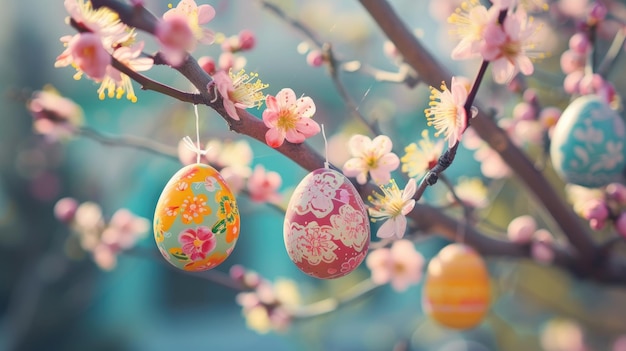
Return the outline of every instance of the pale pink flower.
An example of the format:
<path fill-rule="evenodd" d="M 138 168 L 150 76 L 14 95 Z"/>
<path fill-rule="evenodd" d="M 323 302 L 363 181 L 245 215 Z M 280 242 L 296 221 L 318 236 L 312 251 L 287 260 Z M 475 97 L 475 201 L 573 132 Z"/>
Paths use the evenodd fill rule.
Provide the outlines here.
<path fill-rule="evenodd" d="M 488 25 L 484 31 L 484 36 L 485 40 L 481 46 L 481 53 L 484 59 L 492 63 L 492 72 L 496 83 L 504 84 L 508 82 L 519 72 L 525 75 L 529 75 L 533 73 L 534 69 L 530 56 L 531 54 L 530 50 L 534 49 L 535 45 L 531 40 L 538 30 L 533 21 L 532 17 L 529 18 L 524 10 L 519 9 L 514 13 L 509 13 L 501 25 L 496 23 Z"/>
<path fill-rule="evenodd" d="M 531 246 L 531 256 L 538 262 L 545 264 L 551 263 L 554 259 L 555 254 L 552 247 L 554 240 L 553 236 L 548 230 L 544 229 L 540 229 L 535 231 L 533 239 Z"/>
<path fill-rule="evenodd" d="M 103 100 L 107 96 L 111 98 L 121 99 L 125 93 L 127 99 L 134 103 L 138 101 L 130 77 L 111 66 L 107 66 L 106 75 L 103 77 L 101 85 L 98 90 L 99 99 Z M 113 57 L 126 66 L 137 72 L 149 70 L 153 65 L 153 58 L 141 57 L 142 51 L 144 46 L 144 42 L 140 42 L 132 46 L 123 46 L 116 49 L 113 53 Z"/>
<path fill-rule="evenodd" d="M 445 82 L 442 82 L 441 91 L 434 88 L 430 87 L 431 92 L 429 106 L 425 111 L 429 126 L 434 126 L 437 131 L 435 137 L 443 134 L 448 141 L 448 145 L 450 148 L 460 141 L 463 133 L 467 126 L 468 121 L 468 117 L 464 106 L 467 100 L 468 94 L 468 90 L 464 79 L 460 79 L 456 77 L 452 77 L 451 84 L 451 90 L 449 90 Z"/>
<path fill-rule="evenodd" d="M 391 172 L 398 168 L 400 161 L 397 155 L 392 152 L 393 143 L 389 137 L 384 135 L 377 136 L 373 140 L 366 136 L 357 134 L 351 137 L 348 144 L 350 152 L 353 157 L 346 162 L 343 167 L 343 173 L 349 177 L 356 177 L 358 184 L 364 184 L 367 182 L 368 172 L 374 182 L 379 185 L 388 183 L 391 178 Z"/>
<path fill-rule="evenodd" d="M 321 67 L 324 62 L 324 57 L 321 51 L 319 50 L 311 50 L 307 55 L 306 57 L 306 61 L 309 66 L 314 67 Z"/>
<path fill-rule="evenodd" d="M 333 228 L 327 225 L 320 226 L 316 221 L 312 221 L 303 226 L 295 222 L 290 224 L 291 240 L 296 240 L 295 249 L 301 257 L 297 255 L 291 257 L 299 257 L 299 261 L 305 260 L 312 265 L 317 265 L 322 262 L 329 263 L 334 261 L 338 258 L 336 253 L 338 246 L 334 241 Z"/>
<path fill-rule="evenodd" d="M 195 229 L 189 228 L 179 234 L 179 241 L 182 246 L 182 251 L 193 261 L 205 259 L 208 254 L 215 249 L 217 242 L 215 235 L 207 226 L 200 226 Z"/>
<path fill-rule="evenodd" d="M 188 23 L 186 16 L 179 14 L 172 14 L 158 23 L 155 29 L 155 35 L 161 44 L 161 53 L 164 59 L 172 66 L 177 67 L 181 65 L 189 52 L 194 51 L 196 44 L 196 39 Z"/>
<path fill-rule="evenodd" d="M 507 228 L 507 236 L 512 242 L 520 244 L 524 244 L 530 242 L 534 234 L 537 229 L 537 224 L 533 217 L 529 215 L 524 215 L 514 218 L 509 224 Z"/>
<path fill-rule="evenodd" d="M 150 228 L 150 224 L 147 219 L 135 215 L 127 209 L 120 209 L 114 213 L 109 222 L 107 228 L 101 233 L 101 242 L 114 249 L 115 252 L 122 250 L 127 250 L 133 247 L 139 239 L 143 237 L 147 233 Z"/>
<path fill-rule="evenodd" d="M 475 208 L 485 208 L 488 204 L 488 190 L 481 179 L 477 177 L 475 178 L 460 177 L 458 183 L 454 188 L 456 194 L 466 206 L 469 206 Z M 448 197 L 449 200 L 453 201 L 454 197 L 449 192 Z"/>
<path fill-rule="evenodd" d="M 500 179 L 508 177 L 513 173 L 507 164 L 495 150 L 491 148 L 488 144 L 484 143 L 474 154 L 474 159 L 480 163 L 480 169 L 482 174 L 486 177 L 494 179 Z"/>
<path fill-rule="evenodd" d="M 244 51 L 247 50 L 251 50 L 256 44 L 256 37 L 254 33 L 250 30 L 245 29 L 239 32 L 238 36 L 240 45 L 239 49 Z"/>
<path fill-rule="evenodd" d="M 401 158 L 402 166 L 401 170 L 406 173 L 410 177 L 419 177 L 423 175 L 437 164 L 438 160 L 442 153 L 444 145 L 441 139 L 434 142 L 429 138 L 428 130 L 422 130 L 422 139 L 417 143 L 412 143 L 405 148 L 406 154 Z"/>
<path fill-rule="evenodd" d="M 626 335 L 622 334 L 614 340 L 613 345 L 611 351 L 626 351 Z"/>
<path fill-rule="evenodd" d="M 205 44 L 211 44 L 214 40 L 214 33 L 210 30 L 201 26 L 212 20 L 215 16 L 215 10 L 212 6 L 205 4 L 198 6 L 194 0 L 181 0 L 175 8 L 172 8 L 163 14 L 163 19 L 167 20 L 171 17 L 183 16 L 186 20 L 189 28 L 198 42 Z"/>
<path fill-rule="evenodd" d="M 265 138 L 268 145 L 274 148 L 281 146 L 285 139 L 290 142 L 296 144 L 304 142 L 305 139 L 314 135 L 320 132 L 320 126 L 312 118 L 316 111 L 315 105 L 313 101 L 310 97 L 304 96 L 297 98 L 293 90 L 286 88 L 279 91 L 276 96 L 267 95 L 265 101 L 267 107 L 262 116 L 264 123 L 269 129 L 266 133 Z"/>
<path fill-rule="evenodd" d="M 59 221 L 67 223 L 71 222 L 74 218 L 76 211 L 78 207 L 78 203 L 76 199 L 68 197 L 61 199 L 57 201 L 54 207 L 54 215 Z"/>
<path fill-rule="evenodd" d="M 413 197 L 417 189 L 415 178 L 411 178 L 408 182 L 404 190 L 401 192 L 393 178 L 387 186 L 379 186 L 383 193 L 374 192 L 373 196 L 369 196 L 368 199 L 373 205 L 368 209 L 373 222 L 387 220 L 380 227 L 377 232 L 377 237 L 382 238 L 390 238 L 394 237 L 401 239 L 405 233 L 407 224 L 406 215 L 413 210 L 415 203 Z"/>
<path fill-rule="evenodd" d="M 484 37 L 483 33 L 486 27 L 490 24 L 497 23 L 499 10 L 495 7 L 488 9 L 480 4 L 479 0 L 470 0 L 462 3 L 460 7 L 454 13 L 448 17 L 448 22 L 455 26 L 451 33 L 462 39 L 453 50 L 451 54 L 452 59 L 458 60 L 471 58 L 480 56 L 480 47 Z"/>
<path fill-rule="evenodd" d="M 213 81 L 206 86 L 211 94 L 215 86 L 223 99 L 223 105 L 226 112 L 230 117 L 236 120 L 240 119 L 236 110 L 238 108 L 243 109 L 255 107 L 260 107 L 266 98 L 262 91 L 269 86 L 267 84 L 263 84 L 256 73 L 246 74 L 243 69 L 234 75 L 230 72 L 218 71 L 213 77 Z"/>
<path fill-rule="evenodd" d="M 107 66 L 111 63 L 111 57 L 103 45 L 100 37 L 93 33 L 81 33 L 75 35 L 68 41 L 66 50 L 58 56 L 55 63 L 55 67 L 64 67 L 70 65 L 74 65 L 79 70 L 83 72 L 93 80 L 100 81 L 105 75 Z M 62 40 L 68 40 L 65 36 Z"/>
<path fill-rule="evenodd" d="M 247 182 L 247 187 L 251 200 L 257 202 L 263 202 L 278 203 L 282 198 L 278 191 L 282 183 L 282 179 L 279 173 L 271 171 L 266 171 L 262 165 L 257 165 L 249 178 Z"/>
<path fill-rule="evenodd" d="M 399 292 L 405 291 L 409 286 L 420 282 L 425 261 L 422 255 L 415 249 L 414 245 L 411 241 L 403 239 L 395 241 L 390 248 L 381 248 L 373 251 L 366 257 L 366 264 L 372 273 L 372 281 L 377 284 L 385 284 L 390 282 L 393 289 Z"/>
<path fill-rule="evenodd" d="M 90 0 L 65 0 L 64 5 L 71 18 L 79 25 L 87 29 L 99 37 L 104 47 L 109 51 L 117 47 L 133 40 L 136 35 L 136 33 L 120 20 L 118 14 L 107 7 L 104 6 L 94 9 Z"/>
<path fill-rule="evenodd" d="M 34 119 L 33 124 L 34 131 L 45 136 L 52 141 L 68 138 L 74 134 L 78 128 L 83 122 L 83 109 L 71 100 L 60 95 L 58 91 L 51 87 L 45 87 L 44 90 L 34 92 L 30 101 L 28 102 L 27 107 Z"/>

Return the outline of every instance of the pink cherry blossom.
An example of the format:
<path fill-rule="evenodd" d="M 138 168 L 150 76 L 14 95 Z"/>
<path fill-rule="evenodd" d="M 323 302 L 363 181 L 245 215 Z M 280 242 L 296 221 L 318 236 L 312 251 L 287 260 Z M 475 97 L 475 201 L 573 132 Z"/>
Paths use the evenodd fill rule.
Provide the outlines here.
<path fill-rule="evenodd" d="M 120 99 L 125 93 L 127 99 L 134 103 L 138 101 L 130 77 L 111 66 L 107 66 L 106 75 L 103 77 L 101 85 L 97 91 L 101 100 L 107 97 Z M 144 44 L 143 42 L 139 42 L 132 46 L 123 46 L 116 49 L 113 53 L 113 57 L 120 62 L 134 71 L 139 72 L 149 70 L 153 65 L 153 58 L 141 57 Z"/>
<path fill-rule="evenodd" d="M 314 135 L 320 132 L 320 126 L 312 118 L 316 111 L 315 105 L 313 101 L 310 97 L 304 96 L 297 98 L 293 90 L 286 88 L 279 91 L 276 96 L 267 95 L 265 101 L 267 107 L 263 114 L 263 120 L 265 124 L 269 129 L 265 135 L 266 143 L 270 146 L 275 148 L 281 146 L 285 139 L 292 143 L 302 143 L 305 139 Z"/>
<path fill-rule="evenodd" d="M 455 26 L 451 32 L 461 39 L 451 53 L 451 57 L 456 60 L 467 59 L 480 56 L 480 47 L 484 39 L 483 33 L 487 25 L 497 23 L 499 10 L 495 6 L 489 9 L 479 4 L 481 3 L 473 0 L 464 2 L 453 14 L 448 17 L 448 22 Z"/>
<path fill-rule="evenodd" d="M 450 148 L 460 141 L 463 133 L 467 126 L 468 118 L 465 108 L 465 104 L 468 96 L 468 88 L 465 83 L 465 79 L 452 77 L 450 91 L 443 81 L 440 91 L 430 86 L 431 93 L 429 107 L 425 111 L 429 126 L 434 126 L 437 131 L 435 137 L 443 134 L 448 141 L 448 145 Z"/>
<path fill-rule="evenodd" d="M 67 223 L 71 222 L 74 218 L 76 211 L 78 207 L 78 203 L 76 199 L 68 197 L 61 199 L 57 201 L 54 207 L 54 215 L 59 221 Z"/>
<path fill-rule="evenodd" d="M 265 202 L 276 203 L 281 200 L 281 196 L 278 191 L 282 183 L 282 179 L 279 173 L 270 171 L 266 171 L 262 165 L 257 165 L 249 178 L 247 182 L 247 187 L 251 200 L 257 202 Z"/>
<path fill-rule="evenodd" d="M 31 100 L 28 102 L 27 107 L 34 119 L 33 124 L 33 128 L 35 132 L 45 136 L 50 141 L 54 141 L 71 137 L 83 122 L 83 109 L 73 101 L 60 95 L 58 91 L 51 87 L 45 87 L 44 90 L 34 92 Z"/>
<path fill-rule="evenodd" d="M 181 65 L 189 52 L 194 51 L 196 44 L 196 40 L 187 20 L 187 17 L 181 14 L 172 14 L 158 23 L 155 29 L 155 34 L 161 45 L 161 53 L 164 59 L 172 66 L 177 67 Z"/>
<path fill-rule="evenodd" d="M 484 36 L 485 40 L 481 46 L 481 53 L 484 59 L 492 63 L 492 72 L 496 83 L 503 84 L 508 82 L 519 72 L 525 75 L 529 75 L 533 73 L 534 69 L 533 64 L 529 56 L 531 54 L 530 49 L 534 48 L 534 44 L 531 40 L 538 30 L 531 18 L 530 20 L 524 10 L 519 9 L 514 13 L 509 13 L 501 25 L 496 23 L 489 24 L 484 31 Z"/>
<path fill-rule="evenodd" d="M 261 106 L 265 99 L 265 95 L 261 91 L 269 86 L 267 84 L 263 84 L 256 73 L 247 74 L 242 70 L 233 75 L 230 71 L 227 73 L 223 71 L 218 71 L 213 77 L 213 81 L 207 85 L 207 89 L 212 93 L 215 87 L 222 97 L 224 109 L 229 116 L 236 120 L 240 120 L 236 108 L 242 109 Z"/>
<path fill-rule="evenodd" d="M 240 50 L 250 50 L 255 47 L 256 42 L 256 38 L 255 33 L 249 30 L 241 30 L 238 36 L 240 43 Z"/>
<path fill-rule="evenodd" d="M 390 248 L 381 248 L 373 251 L 366 257 L 366 264 L 372 273 L 372 281 L 377 284 L 382 284 L 391 283 L 392 288 L 399 292 L 405 291 L 409 286 L 420 282 L 425 261 L 422 255 L 415 249 L 414 245 L 410 240 L 396 240 Z"/>
<path fill-rule="evenodd" d="M 392 152 L 393 143 L 389 137 L 384 135 L 377 136 L 373 140 L 366 136 L 357 134 L 351 137 L 348 144 L 350 152 L 353 157 L 346 162 L 343 167 L 343 173 L 349 177 L 356 177 L 358 184 L 364 184 L 367 182 L 368 172 L 374 182 L 379 185 L 388 183 L 391 178 L 391 172 L 397 169 L 400 165 L 400 161 L 397 155 Z"/>
<path fill-rule="evenodd" d="M 93 33 L 81 33 L 73 36 L 67 43 L 67 48 L 62 54 L 58 56 L 54 67 L 63 67 L 71 64 L 75 66 L 93 80 L 99 81 L 105 76 L 107 66 L 111 63 L 111 57 L 103 45 L 100 37 Z"/>
<path fill-rule="evenodd" d="M 91 32 L 99 37 L 103 45 L 107 50 L 111 50 L 132 40 L 136 35 L 135 31 L 131 30 L 127 25 L 120 21 L 119 15 L 107 7 L 104 6 L 94 9 L 90 0 L 64 0 L 64 7 L 74 21 Z"/>
<path fill-rule="evenodd" d="M 402 166 L 401 170 L 406 173 L 410 177 L 420 177 L 435 166 L 438 162 L 438 160 L 442 153 L 444 147 L 443 140 L 438 140 L 434 143 L 429 137 L 428 130 L 424 129 L 421 134 L 422 138 L 418 143 L 412 143 L 405 147 L 406 154 L 401 158 Z"/>
<path fill-rule="evenodd" d="M 172 8 L 163 14 L 163 19 L 167 20 L 171 17 L 176 17 L 183 16 L 186 20 L 191 31 L 198 42 L 205 44 L 211 44 L 214 40 L 214 33 L 209 29 L 201 27 L 201 25 L 205 24 L 212 20 L 215 16 L 215 10 L 212 6 L 205 4 L 198 6 L 194 0 L 181 0 L 175 8 Z"/>
<path fill-rule="evenodd" d="M 411 178 L 402 192 L 393 179 L 387 186 L 379 186 L 383 193 L 374 192 L 373 196 L 369 196 L 368 200 L 372 203 L 372 207 L 368 209 L 373 222 L 383 220 L 387 220 L 379 228 L 376 235 L 380 238 L 390 238 L 394 237 L 401 239 L 405 233 L 407 224 L 406 215 L 413 210 L 415 203 L 413 197 L 417 189 L 415 178 Z"/>
<path fill-rule="evenodd" d="M 537 224 L 533 217 L 529 215 L 524 215 L 514 218 L 509 224 L 507 228 L 507 235 L 510 240 L 515 243 L 522 244 L 530 242 L 534 234 L 537 229 Z"/>
<path fill-rule="evenodd" d="M 217 241 L 214 233 L 211 232 L 210 228 L 204 226 L 200 226 L 195 229 L 188 228 L 179 234 L 179 242 L 181 243 L 183 252 L 193 261 L 203 260 L 209 253 L 215 249 Z"/>

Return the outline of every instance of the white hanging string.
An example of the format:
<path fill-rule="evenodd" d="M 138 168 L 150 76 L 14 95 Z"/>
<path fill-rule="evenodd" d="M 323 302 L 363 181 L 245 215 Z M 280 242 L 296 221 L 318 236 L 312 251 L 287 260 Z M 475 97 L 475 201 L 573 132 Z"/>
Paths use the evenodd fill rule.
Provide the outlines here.
<path fill-rule="evenodd" d="M 186 147 L 190 150 L 196 153 L 196 163 L 200 163 L 201 156 L 207 154 L 207 150 L 200 149 L 199 125 L 199 117 L 198 108 L 196 104 L 194 104 L 195 119 L 196 135 L 196 144 L 189 136 L 185 136 L 182 140 Z"/>
<path fill-rule="evenodd" d="M 328 144 L 325 132 L 324 125 L 325 124 L 321 124 L 322 135 L 324 140 L 325 159 L 324 165 L 326 169 L 330 169 L 330 165 L 328 161 Z"/>

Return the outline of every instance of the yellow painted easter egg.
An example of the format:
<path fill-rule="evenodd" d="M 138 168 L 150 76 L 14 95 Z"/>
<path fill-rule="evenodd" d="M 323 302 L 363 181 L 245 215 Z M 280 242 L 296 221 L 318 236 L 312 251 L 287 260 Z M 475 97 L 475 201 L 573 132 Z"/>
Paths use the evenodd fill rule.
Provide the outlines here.
<path fill-rule="evenodd" d="M 157 203 L 153 222 L 155 241 L 163 257 L 170 263 L 176 267 L 187 271 L 201 271 L 213 268 L 223 262 L 230 254 L 234 248 L 240 231 L 240 217 L 235 197 L 217 170 L 210 166 L 202 164 L 193 164 L 184 167 L 175 174 L 166 185 Z"/>
<path fill-rule="evenodd" d="M 456 329 L 468 329 L 476 326 L 481 322 L 488 311 L 490 305 L 491 295 L 489 277 L 485 262 L 475 250 L 464 244 L 454 243 L 443 248 L 429 263 L 423 289 L 423 298 L 422 303 L 424 311 L 431 317 L 443 326 Z"/>

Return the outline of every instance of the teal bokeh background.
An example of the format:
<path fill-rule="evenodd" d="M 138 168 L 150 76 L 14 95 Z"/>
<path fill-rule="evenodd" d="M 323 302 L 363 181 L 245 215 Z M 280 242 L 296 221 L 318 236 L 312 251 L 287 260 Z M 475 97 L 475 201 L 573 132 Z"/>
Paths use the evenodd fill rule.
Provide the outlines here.
<path fill-rule="evenodd" d="M 435 327 L 421 312 L 421 284 L 399 294 L 385 286 L 331 314 L 295 322 L 289 332 L 260 335 L 248 328 L 234 299 L 235 291 L 173 269 L 159 255 L 150 232 L 134 255 L 123 255 L 112 273 L 99 270 L 88 257 L 67 258 L 68 229 L 53 218 L 53 203 L 63 196 L 100 203 L 107 218 L 122 207 L 151 220 L 159 194 L 168 180 L 182 165 L 176 160 L 128 148 L 105 146 L 84 137 L 53 145 L 32 134 L 32 120 L 23 105 L 29 93 L 49 83 L 84 107 L 86 125 L 105 134 L 142 136 L 174 147 L 183 136 L 195 134 L 192 108 L 167 97 L 137 88 L 138 104 L 122 100 L 99 101 L 93 81 L 72 79 L 72 68 L 53 68 L 55 58 L 63 49 L 58 38 L 75 32 L 63 22 L 66 15 L 61 1 L 0 1 L 0 91 L 2 95 L 0 119 L 0 265 L 0 350 L 143 350 L 391 350 L 398 342 L 408 344 L 411 350 L 496 350 L 496 343 L 514 329 L 528 349 L 537 349 L 536 334 L 556 312 L 510 291 L 503 291 L 494 307 L 494 320 L 508 322 L 511 328 L 481 328 L 461 334 Z M 343 124 L 350 116 L 325 69 L 310 67 L 296 48 L 303 38 L 252 0 L 210 0 L 218 14 L 208 27 L 231 36 L 246 28 L 257 33 L 257 47 L 247 55 L 247 70 L 257 71 L 273 95 L 285 86 L 313 98 L 317 106 L 316 121 L 323 123 L 329 136 L 343 130 L 359 131 L 358 123 Z M 304 302 L 312 303 L 341 291 L 369 275 L 365 267 L 337 281 L 319 281 L 304 275 L 292 263 L 285 252 L 282 234 L 282 216 L 273 209 L 241 198 L 239 202 L 242 231 L 234 252 L 218 270 L 225 272 L 236 263 L 250 268 L 271 280 L 285 276 L 298 282 Z M 322 40 L 332 42 L 338 59 L 363 61 L 381 69 L 394 70 L 395 66 L 383 55 L 383 36 L 357 1 L 325 1 L 281 0 L 280 5 L 315 28 Z M 347 87 L 363 114 L 380 118 L 382 130 L 400 147 L 418 139 L 425 124 L 424 112 L 429 96 L 425 85 L 414 89 L 379 82 L 367 75 L 341 73 Z M 420 28 L 424 42 L 454 72 L 471 76 L 477 67 L 452 62 L 447 58 L 451 45 L 445 29 L 429 17 L 428 1 L 390 0 L 411 28 Z M 254 162 L 281 174 L 285 191 L 296 186 L 306 172 L 264 144 L 251 140 Z M 518 210 L 542 211 L 529 205 L 524 192 L 509 191 L 515 182 L 505 184 L 494 211 L 504 226 L 509 213 Z M 228 130 L 224 121 L 207 107 L 200 107 L 202 138 L 241 138 Z M 462 150 L 447 174 L 453 179 L 459 176 L 480 176 L 480 169 L 468 151 Z M 610 301 L 612 294 L 583 284 L 575 289 L 577 301 L 586 301 L 590 309 L 596 301 Z M 157 66 L 147 74 L 185 91 L 191 88 L 176 72 Z M 510 275 L 519 267 L 502 259 L 489 267 L 496 280 Z M 429 259 L 446 241 L 435 238 L 419 243 L 419 250 Z M 146 6 L 158 15 L 167 9 L 167 1 L 145 0 Z M 437 201 L 446 190 L 440 184 L 427 192 L 426 199 Z M 219 54 L 218 47 L 199 48 L 194 56 Z M 320 135 L 307 141 L 321 152 L 324 144 Z M 553 280 L 533 271 L 538 285 Z M 148 51 L 157 49 L 153 39 L 145 35 Z M 599 336 L 613 336 L 617 330 L 613 329 Z M 341 153 L 341 147 L 328 153 Z"/>

